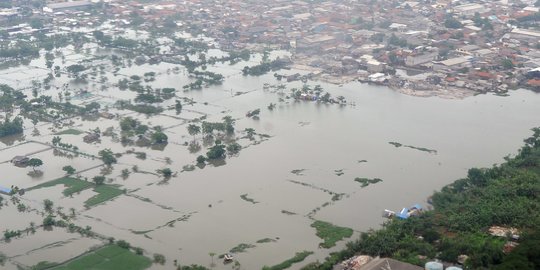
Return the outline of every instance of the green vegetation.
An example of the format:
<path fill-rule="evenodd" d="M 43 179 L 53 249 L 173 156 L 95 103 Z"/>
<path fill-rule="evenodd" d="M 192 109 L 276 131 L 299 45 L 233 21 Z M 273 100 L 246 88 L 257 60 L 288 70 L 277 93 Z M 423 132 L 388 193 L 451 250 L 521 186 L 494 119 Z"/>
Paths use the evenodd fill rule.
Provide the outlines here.
<path fill-rule="evenodd" d="M 31 267 L 30 269 L 33 270 L 43 270 L 48 269 L 52 267 L 57 265 L 57 263 L 54 263 L 46 261 L 42 261 L 37 264 Z"/>
<path fill-rule="evenodd" d="M 226 146 L 222 144 L 218 144 L 218 142 L 216 142 L 216 144 L 210 148 L 209 147 L 209 151 L 207 153 L 207 158 L 210 160 L 221 159 L 225 158 L 226 149 L 225 151 Z"/>
<path fill-rule="evenodd" d="M 76 172 L 76 169 L 69 165 L 65 166 L 61 169 L 66 172 L 67 175 L 70 175 Z"/>
<path fill-rule="evenodd" d="M 248 75 L 257 76 L 263 75 L 271 71 L 276 71 L 281 69 L 287 66 L 287 62 L 279 58 L 270 62 L 264 62 L 260 64 L 251 67 L 247 66 L 244 67 L 242 71 L 243 75 L 246 76 Z"/>
<path fill-rule="evenodd" d="M 39 166 L 43 165 L 43 161 L 41 159 L 37 158 L 32 158 L 25 164 L 28 166 L 32 167 L 35 172 L 35 167 L 39 167 Z"/>
<path fill-rule="evenodd" d="M 256 247 L 255 245 L 242 243 L 238 245 L 230 250 L 229 252 L 234 253 L 241 253 L 246 251 L 247 249 Z"/>
<path fill-rule="evenodd" d="M 383 180 L 378 178 L 368 179 L 370 178 L 361 178 L 357 177 L 353 180 L 360 183 L 362 188 L 369 186 L 367 185 L 374 184 L 380 182 L 384 181 Z"/>
<path fill-rule="evenodd" d="M 116 245 L 109 245 L 71 261 L 64 265 L 52 269 L 55 270 L 78 270 L 89 269 L 112 270 L 124 269 L 139 270 L 147 269 L 151 265 L 151 261 L 149 258 L 135 254 L 127 249 L 122 248 Z"/>
<path fill-rule="evenodd" d="M 69 129 L 65 130 L 55 133 L 55 135 L 79 135 L 83 133 L 82 131 L 75 129 Z"/>
<path fill-rule="evenodd" d="M 85 201 L 85 206 L 90 207 L 95 205 L 109 200 L 122 194 L 123 194 L 123 190 L 119 189 L 118 186 L 112 185 L 104 185 L 106 184 L 95 185 L 91 182 L 69 177 L 64 177 L 41 184 L 27 189 L 27 191 L 43 188 L 51 187 L 57 185 L 63 185 L 66 187 L 63 191 L 63 196 L 69 196 L 87 189 L 93 187 L 93 191 L 99 193 Z"/>
<path fill-rule="evenodd" d="M 263 267 L 262 270 L 281 270 L 286 269 L 290 267 L 295 263 L 301 262 L 302 261 L 307 257 L 312 254 L 314 253 L 310 251 L 301 251 L 303 252 L 298 252 L 294 257 L 287 260 L 279 264 L 270 267 L 266 266 Z"/>
<path fill-rule="evenodd" d="M 99 193 L 85 201 L 85 203 L 84 203 L 86 207 L 91 207 L 93 206 L 112 199 L 124 193 L 125 192 L 117 187 L 119 186 L 111 185 L 97 185 L 93 190 L 93 191 Z"/>
<path fill-rule="evenodd" d="M 43 188 L 50 187 L 57 185 L 63 185 L 67 188 L 63 190 L 63 195 L 65 196 L 69 196 L 75 193 L 77 193 L 90 187 L 93 186 L 91 182 L 84 181 L 79 179 L 68 177 L 63 177 L 65 178 L 61 178 L 44 183 L 27 189 L 27 191 Z"/>
<path fill-rule="evenodd" d="M 117 163 L 117 160 L 113 152 L 109 149 L 106 149 L 99 151 L 98 154 L 101 159 L 105 164 L 109 166 L 113 164 L 113 163 Z"/>
<path fill-rule="evenodd" d="M 468 269 L 538 269 L 540 265 L 540 191 L 540 128 L 533 128 L 534 134 L 525 140 L 525 144 L 514 158 L 507 157 L 505 163 L 488 169 L 470 169 L 466 178 L 458 180 L 432 195 L 434 210 L 426 212 L 419 216 L 404 220 L 394 219 L 384 224 L 382 229 L 362 234 L 358 240 L 347 244 L 346 249 L 332 254 L 322 263 L 315 263 L 303 269 L 332 269 L 334 264 L 358 253 L 375 256 L 390 257 L 421 266 L 427 260 L 438 259 L 456 264 L 459 255 L 463 254 L 468 256 L 464 266 Z M 518 247 L 508 254 L 503 253 L 503 247 L 509 238 L 489 235 L 488 229 L 492 226 L 514 227 L 521 231 Z M 423 260 L 418 257 L 425 256 Z"/>
<path fill-rule="evenodd" d="M 276 242 L 276 240 L 274 239 L 269 238 L 266 238 L 258 240 L 257 239 L 256 243 L 265 243 Z"/>
<path fill-rule="evenodd" d="M 323 239 L 324 242 L 319 245 L 324 248 L 329 248 L 335 246 L 336 242 L 337 242 L 345 238 L 348 238 L 352 236 L 353 230 L 349 228 L 336 226 L 330 223 L 322 221 L 317 220 L 311 224 L 311 228 L 312 227 L 316 229 L 316 234 L 319 238 Z"/>
<path fill-rule="evenodd" d="M 92 180 L 95 184 L 97 186 L 104 184 L 104 183 L 106 179 L 105 177 L 100 175 L 101 176 L 96 176 L 92 178 Z"/>
<path fill-rule="evenodd" d="M 11 122 L 8 117 L 3 123 L 0 123 L 0 137 L 3 137 L 18 134 L 23 133 L 23 122 L 21 118 L 20 117 L 16 117 Z"/>
<path fill-rule="evenodd" d="M 154 263 L 157 263 L 163 265 L 165 264 L 166 260 L 165 256 L 161 254 L 155 254 L 154 253 L 153 258 Z"/>
<path fill-rule="evenodd" d="M 396 142 L 389 142 L 389 143 L 397 148 L 401 147 L 405 147 L 417 150 L 434 154 L 437 154 L 437 150 L 430 149 L 426 148 L 413 146 L 409 145 L 404 145 L 400 143 Z"/>
<path fill-rule="evenodd" d="M 242 200 L 249 202 L 253 204 L 257 204 L 258 202 L 253 199 L 248 197 L 248 194 L 243 194 L 240 196 Z"/>

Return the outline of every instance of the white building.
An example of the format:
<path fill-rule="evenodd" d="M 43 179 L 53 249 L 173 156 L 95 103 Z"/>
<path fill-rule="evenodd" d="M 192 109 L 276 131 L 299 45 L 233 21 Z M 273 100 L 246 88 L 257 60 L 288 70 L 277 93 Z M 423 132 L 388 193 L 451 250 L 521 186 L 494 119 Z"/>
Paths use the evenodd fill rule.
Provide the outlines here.
<path fill-rule="evenodd" d="M 482 13 L 487 11 L 487 9 L 483 6 L 484 5 L 471 3 L 472 4 L 467 4 L 461 5 L 454 7 L 454 11 L 458 14 L 464 16 L 472 16 L 476 13 Z"/>

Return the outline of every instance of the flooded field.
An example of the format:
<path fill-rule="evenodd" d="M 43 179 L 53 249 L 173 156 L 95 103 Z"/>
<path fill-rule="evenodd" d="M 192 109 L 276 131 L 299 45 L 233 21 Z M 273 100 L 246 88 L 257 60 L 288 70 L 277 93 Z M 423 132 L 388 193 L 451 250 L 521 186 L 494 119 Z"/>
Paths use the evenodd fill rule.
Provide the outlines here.
<path fill-rule="evenodd" d="M 49 199 L 64 212 L 74 212 L 72 223 L 83 228 L 89 226 L 95 235 L 83 235 L 55 227 L 51 232 L 38 227 L 35 232 L 1 243 L 0 252 L 9 258 L 6 269 L 16 269 L 16 265 L 31 266 L 43 262 L 61 263 L 105 243 L 107 238 L 121 239 L 144 250 L 145 255 L 162 254 L 167 258 L 165 265 L 153 264 L 151 269 L 172 269 L 174 259 L 181 264 L 198 264 L 208 266 L 215 260 L 215 269 L 231 269 L 216 257 L 246 243 L 249 248 L 234 255 L 243 269 L 254 269 L 277 264 L 294 256 L 296 252 L 310 251 L 315 253 L 290 269 L 297 269 L 309 262 L 324 259 L 329 253 L 342 247 L 346 241 L 341 241 L 333 248 L 325 249 L 311 224 L 318 220 L 353 229 L 352 240 L 361 232 L 381 225 L 383 209 L 400 209 L 416 203 L 425 204 L 426 198 L 434 191 L 466 174 L 468 168 L 489 166 L 502 162 L 505 155 L 514 155 L 531 128 L 540 124 L 540 95 L 524 90 L 512 91 L 509 96 L 481 95 L 461 100 L 413 97 L 400 94 L 386 88 L 354 83 L 340 86 L 308 81 L 311 86 L 318 84 L 332 95 L 346 97 L 347 105 L 325 104 L 288 98 L 291 88 L 303 88 L 302 82 L 281 83 L 271 74 L 259 76 L 242 76 L 242 67 L 259 62 L 261 55 L 231 66 L 226 63 L 207 67 L 227 78 L 222 83 L 200 90 L 182 91 L 183 86 L 193 81 L 182 66 L 168 63 L 121 66 L 115 73 L 109 61 L 96 60 L 96 75 L 86 85 L 77 85 L 65 74 L 53 80 L 50 88 L 41 93 L 59 99 L 64 87 L 85 89 L 84 94 L 69 97 L 73 104 L 83 106 L 96 101 L 113 116 L 109 119 L 97 117 L 75 117 L 34 125 L 26 119 L 24 137 L 0 143 L 0 186 L 27 188 L 43 185 L 19 196 L 21 203 L 12 202 L 4 195 L 5 204 L 0 210 L 4 222 L 0 223 L 0 230 L 26 230 L 31 222 L 40 225 L 44 217 L 43 200 Z M 156 88 L 176 88 L 175 98 L 183 101 L 182 111 L 176 114 L 174 99 L 165 100 L 161 105 L 163 112 L 150 116 L 112 106 L 117 100 L 135 100 L 137 93 L 117 87 L 118 80 L 155 71 L 155 80 L 143 84 Z M 217 162 L 209 162 L 204 166 L 195 166 L 197 157 L 205 154 L 214 142 L 204 142 L 202 134 L 190 135 L 186 126 L 203 121 L 220 121 L 227 115 L 236 121 L 234 134 L 216 136 L 224 141 L 235 140 L 243 147 L 240 152 Z M 168 144 L 150 146 L 141 139 L 133 142 L 122 141 L 119 120 L 130 117 L 149 127 L 159 126 L 168 137 Z M 42 78 L 47 72 L 39 72 L 44 65 L 44 59 L 35 59 L 27 66 L 0 71 L 0 82 L 31 95 L 30 75 Z M 55 59 L 55 64 L 63 67 L 105 53 L 90 45 L 81 54 L 66 48 L 63 60 Z M 44 162 L 37 175 L 31 167 L 16 167 L 9 161 L 16 156 L 38 157 Z M 117 163 L 107 168 L 98 157 L 100 151 L 107 148 L 116 153 Z M 42 185 L 67 175 L 63 168 L 68 164 L 76 170 L 68 184 Z M 84 143 L 83 137 L 98 128 L 103 134 L 97 142 Z M 58 149 L 52 142 L 57 136 L 63 144 L 77 145 L 77 150 Z M 106 177 L 102 187 L 89 186 L 92 178 L 99 175 Z M 354 178 L 382 179 L 365 187 Z M 285 90 L 267 90 L 264 84 L 284 84 Z M 259 118 L 246 117 L 246 112 L 260 108 Z M 172 169 L 172 177 L 163 177 L 157 170 Z M 198 141 L 200 149 L 189 149 L 190 141 Z M 17 204 L 29 206 L 25 211 L 17 211 Z M 391 141 L 407 147 L 397 147 Z"/>

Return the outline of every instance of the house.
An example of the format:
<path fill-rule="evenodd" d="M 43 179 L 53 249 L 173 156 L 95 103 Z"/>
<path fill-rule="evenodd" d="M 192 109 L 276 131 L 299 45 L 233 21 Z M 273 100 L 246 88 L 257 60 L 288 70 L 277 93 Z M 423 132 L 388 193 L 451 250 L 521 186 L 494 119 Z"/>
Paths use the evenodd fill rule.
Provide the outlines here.
<path fill-rule="evenodd" d="M 46 12 L 52 12 L 50 13 L 62 11 L 69 10 L 79 9 L 88 7 L 92 5 L 92 3 L 88 1 L 82 0 L 83 1 L 62 2 L 56 3 L 52 3 L 48 5 L 42 9 Z"/>
<path fill-rule="evenodd" d="M 415 265 L 403 262 L 388 258 L 373 258 L 369 256 L 364 256 L 360 255 L 352 258 L 334 266 L 333 270 L 379 270 L 383 269 L 400 270 L 422 270 L 423 268 Z"/>
<path fill-rule="evenodd" d="M 0 186 L 0 194 L 11 195 L 12 193 L 12 189 L 10 188 L 8 188 Z"/>
<path fill-rule="evenodd" d="M 511 38 L 516 39 L 522 41 L 537 43 L 540 39 L 540 32 L 526 29 L 524 29 L 514 28 L 510 33 Z"/>
<path fill-rule="evenodd" d="M 456 70 L 462 68 L 471 66 L 471 61 L 472 57 L 468 56 L 463 56 L 465 57 L 459 57 L 446 60 L 442 61 L 434 61 L 433 64 L 433 70 L 436 71 L 444 69 Z"/>
<path fill-rule="evenodd" d="M 83 137 L 83 141 L 86 143 L 91 143 L 97 141 L 100 137 L 101 136 L 97 133 L 90 133 L 92 134 L 87 134 L 87 135 Z"/>
<path fill-rule="evenodd" d="M 115 115 L 111 113 L 107 112 L 102 112 L 98 115 L 100 115 L 100 117 L 107 119 L 114 119 Z"/>
<path fill-rule="evenodd" d="M 16 166 L 22 167 L 26 165 L 29 160 L 29 158 L 25 156 L 16 156 L 10 161 Z"/>
<path fill-rule="evenodd" d="M 483 5 L 474 3 L 469 3 L 471 4 L 465 4 L 457 6 L 454 9 L 457 14 L 464 16 L 471 16 L 475 14 L 476 13 L 482 13 L 487 11 L 487 10 Z"/>
<path fill-rule="evenodd" d="M 430 63 L 437 58 L 439 54 L 438 49 L 433 49 L 433 50 L 410 55 L 407 56 L 405 60 L 405 65 L 408 66 L 416 66 L 428 64 L 432 64 Z"/>

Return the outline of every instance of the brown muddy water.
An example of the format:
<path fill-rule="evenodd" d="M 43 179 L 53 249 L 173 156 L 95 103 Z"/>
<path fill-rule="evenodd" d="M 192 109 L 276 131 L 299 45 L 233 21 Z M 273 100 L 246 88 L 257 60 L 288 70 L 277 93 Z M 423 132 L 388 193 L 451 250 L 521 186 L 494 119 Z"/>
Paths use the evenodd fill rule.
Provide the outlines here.
<path fill-rule="evenodd" d="M 31 190 L 20 199 L 34 209 L 42 211 L 42 201 L 47 198 L 65 209 L 74 208 L 77 212 L 76 225 L 89 226 L 98 234 L 124 240 L 144 249 L 147 256 L 161 252 L 167 259 L 166 266 L 152 265 L 152 269 L 171 269 L 175 258 L 182 264 L 199 264 L 207 266 L 211 263 L 210 252 L 222 254 L 241 243 L 257 246 L 235 256 L 244 269 L 259 269 L 263 266 L 277 264 L 304 250 L 315 252 L 304 261 L 290 268 L 297 269 L 309 262 L 321 260 L 331 252 L 344 246 L 345 240 L 330 250 L 318 248 L 321 241 L 310 226 L 315 219 L 354 229 L 356 233 L 381 226 L 383 209 L 397 210 L 415 203 L 423 203 L 432 192 L 465 175 L 469 167 L 484 167 L 503 162 L 503 156 L 515 154 L 532 127 L 540 125 L 540 95 L 524 90 L 512 91 L 509 96 L 481 95 L 461 100 L 448 100 L 437 98 L 420 98 L 403 95 L 386 88 L 354 83 L 338 86 L 321 83 L 322 87 L 334 96 L 343 95 L 353 105 L 339 106 L 278 99 L 284 95 L 262 89 L 264 83 L 279 84 L 271 74 L 258 77 L 244 77 L 239 72 L 247 62 L 234 65 L 220 64 L 208 68 L 227 77 L 223 84 L 198 91 L 178 92 L 176 96 L 194 99 L 195 105 L 184 105 L 184 111 L 177 116 L 172 109 L 152 117 L 110 108 L 111 112 L 133 117 L 150 126 L 161 125 L 169 137 L 169 144 L 159 149 L 134 145 L 125 146 L 112 137 L 102 137 L 100 143 L 87 144 L 82 142 L 83 135 L 60 135 L 63 142 L 77 145 L 81 152 L 96 155 L 99 150 L 110 147 L 115 154 L 132 150 L 148 153 L 145 161 L 125 153 L 107 176 L 109 183 L 127 191 L 113 200 L 88 208 L 83 203 L 96 194 L 91 189 L 65 198 L 60 186 Z M 110 127 L 120 134 L 118 119 L 89 121 L 78 118 L 66 120 L 64 126 L 53 128 L 51 124 L 38 123 L 39 136 L 32 136 L 33 125 L 25 121 L 25 139 L 34 141 L 22 145 L 20 140 L 1 145 L 0 157 L 0 185 L 29 187 L 61 177 L 63 165 L 73 165 L 82 179 L 102 174 L 99 160 L 89 157 L 54 154 L 48 144 L 56 132 L 70 128 L 85 132 L 98 127 L 103 131 Z M 35 235 L 1 243 L 0 251 L 10 257 L 9 270 L 13 262 L 28 266 L 44 261 L 61 262 L 103 242 L 101 240 L 64 233 L 59 229 L 50 232 L 39 229 Z M 182 172 L 183 165 L 195 164 L 196 156 L 206 153 L 205 148 L 193 154 L 183 144 L 192 140 L 186 129 L 189 121 L 206 115 L 209 121 L 219 121 L 223 116 L 230 115 L 237 119 L 235 136 L 244 148 L 238 155 L 227 158 L 221 166 L 208 165 L 203 169 Z M 71 100 L 75 105 L 96 101 L 106 105 L 120 99 L 134 99 L 133 92 L 120 90 L 113 85 L 118 79 L 151 71 L 158 73 L 156 81 L 149 84 L 155 87 L 174 87 L 179 89 L 190 80 L 185 74 L 170 72 L 176 65 L 164 64 L 123 67 L 116 76 L 107 71 L 106 89 L 88 87 L 95 94 Z M 0 230 L 27 228 L 30 221 L 40 224 L 43 217 L 35 211 L 19 213 L 11 203 L 1 209 L 2 218 L 11 222 L 0 222 Z M 43 175 L 37 178 L 27 175 L 32 169 L 14 167 L 8 162 L 13 156 L 31 154 L 44 160 Z M 168 167 L 179 174 L 167 181 L 156 175 L 155 170 Z M 354 177 L 381 178 L 382 182 L 362 188 Z M 28 72 L 4 82 L 21 89 Z M 258 134 L 268 134 L 268 138 L 256 135 L 254 140 L 245 139 L 244 128 L 254 128 Z M 245 118 L 246 111 L 261 108 L 260 120 Z M 388 142 L 436 150 L 432 153 L 405 147 L 396 148 Z M 131 169 L 135 164 L 139 169 L 124 180 L 120 170 Z M 73 54 L 66 59 L 67 65 L 83 58 Z M 230 269 L 215 257 L 216 269 Z M 65 76 L 53 82 L 59 86 L 69 81 Z M 56 97 L 58 90 L 54 87 L 44 93 Z M 44 65 L 39 58 L 30 64 L 37 68 Z M 275 242 L 255 243 L 263 238 L 273 238 Z M 302 83 L 289 83 L 286 88 L 302 87 Z M 20 69 L 0 73 L 2 79 Z M 277 103 L 273 111 L 266 109 L 270 103 Z M 241 199 L 244 193 L 256 203 Z M 339 201 L 332 200 L 333 194 L 341 194 Z M 173 105 L 175 100 L 168 100 L 163 106 Z M 292 170 L 304 170 L 295 175 Z"/>

